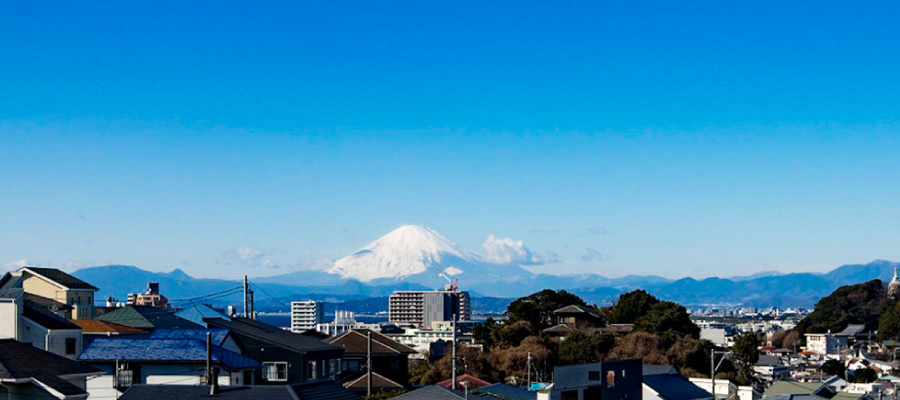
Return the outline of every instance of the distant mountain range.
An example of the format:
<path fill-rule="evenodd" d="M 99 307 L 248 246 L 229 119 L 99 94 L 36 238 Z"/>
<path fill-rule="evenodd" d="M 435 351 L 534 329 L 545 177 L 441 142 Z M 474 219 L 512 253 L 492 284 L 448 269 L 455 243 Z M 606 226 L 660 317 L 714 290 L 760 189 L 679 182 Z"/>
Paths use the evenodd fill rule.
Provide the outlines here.
<path fill-rule="evenodd" d="M 644 289 L 660 298 L 691 306 L 725 305 L 765 307 L 812 307 L 817 300 L 841 286 L 876 279 L 888 280 L 898 263 L 878 261 L 863 265 L 846 265 L 824 274 L 764 272 L 744 277 L 671 280 L 657 276 L 630 276 L 610 278 L 595 274 L 557 275 L 535 274 L 513 263 L 503 264 L 489 261 L 484 257 L 468 252 L 429 228 L 407 224 L 339 260 L 327 271 L 300 271 L 278 276 L 250 278 L 256 289 L 256 301 L 258 310 L 286 310 L 289 300 L 312 298 L 333 303 L 362 300 L 387 296 L 395 290 L 429 290 L 441 287 L 458 278 L 460 289 L 470 291 L 475 298 L 494 298 L 477 303 L 493 309 L 501 308 L 505 301 L 544 289 L 566 289 L 576 293 L 592 303 L 607 304 L 615 300 L 620 293 L 636 289 Z M 131 266 L 102 266 L 82 269 L 72 274 L 101 288 L 97 298 L 111 296 L 123 300 L 127 293 L 143 291 L 149 281 L 159 282 L 163 293 L 171 299 L 186 302 L 196 297 L 215 293 L 219 296 L 193 300 L 240 303 L 240 295 L 232 292 L 222 293 L 241 285 L 238 281 L 193 278 L 179 269 L 166 273 L 153 273 Z M 443 277 L 436 269 L 444 271 Z"/>

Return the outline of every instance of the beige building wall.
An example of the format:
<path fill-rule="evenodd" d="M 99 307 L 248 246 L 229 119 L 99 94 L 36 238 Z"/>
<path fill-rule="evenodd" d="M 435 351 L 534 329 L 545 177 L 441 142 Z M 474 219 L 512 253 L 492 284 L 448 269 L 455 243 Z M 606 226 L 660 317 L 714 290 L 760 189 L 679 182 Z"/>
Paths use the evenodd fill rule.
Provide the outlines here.
<path fill-rule="evenodd" d="M 37 302 L 46 306 L 51 306 L 54 304 L 74 306 L 71 315 L 66 315 L 66 318 L 78 320 L 85 319 L 93 319 L 95 315 L 94 307 L 93 303 L 94 299 L 94 291 L 88 289 L 66 290 L 41 278 L 30 275 L 23 282 L 23 289 L 29 296 L 32 300 Z"/>

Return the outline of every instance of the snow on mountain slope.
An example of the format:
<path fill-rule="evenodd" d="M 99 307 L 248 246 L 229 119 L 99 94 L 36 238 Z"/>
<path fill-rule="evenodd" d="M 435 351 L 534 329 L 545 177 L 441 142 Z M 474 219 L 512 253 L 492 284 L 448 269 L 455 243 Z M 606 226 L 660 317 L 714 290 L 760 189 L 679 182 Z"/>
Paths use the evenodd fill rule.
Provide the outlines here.
<path fill-rule="evenodd" d="M 336 261 L 334 265 L 328 272 L 339 275 L 343 278 L 369 282 L 376 279 L 385 278 L 401 279 L 424 272 L 450 260 L 466 263 L 478 263 L 478 256 L 462 249 L 454 243 L 430 228 L 414 225 L 404 225 L 351 254 Z M 463 273 L 459 268 L 454 267 L 454 273 Z"/>

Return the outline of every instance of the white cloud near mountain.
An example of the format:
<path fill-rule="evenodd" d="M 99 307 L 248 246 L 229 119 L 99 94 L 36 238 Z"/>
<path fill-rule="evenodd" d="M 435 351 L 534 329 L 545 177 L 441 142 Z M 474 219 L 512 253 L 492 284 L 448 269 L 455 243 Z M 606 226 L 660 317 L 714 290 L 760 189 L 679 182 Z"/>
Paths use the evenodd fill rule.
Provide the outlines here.
<path fill-rule="evenodd" d="M 14 261 L 3 264 L 3 269 L 7 271 L 17 270 L 18 269 L 29 265 L 29 264 L 28 260 L 24 259 Z"/>
<path fill-rule="evenodd" d="M 255 268 L 276 269 L 281 266 L 272 258 L 285 252 L 276 250 L 265 251 L 252 247 L 244 246 L 233 250 L 224 252 L 218 261 L 220 264 L 245 268 Z"/>
<path fill-rule="evenodd" d="M 537 265 L 559 262 L 558 256 L 554 253 L 548 253 L 544 255 L 537 254 L 533 252 L 525 246 L 523 240 L 516 240 L 509 238 L 499 238 L 492 234 L 485 240 L 482 246 L 485 253 L 485 261 L 498 264 Z"/>
<path fill-rule="evenodd" d="M 607 257 L 594 248 L 587 247 L 584 254 L 581 255 L 581 259 L 586 262 L 595 261 L 604 262 L 602 261 L 607 261 Z"/>

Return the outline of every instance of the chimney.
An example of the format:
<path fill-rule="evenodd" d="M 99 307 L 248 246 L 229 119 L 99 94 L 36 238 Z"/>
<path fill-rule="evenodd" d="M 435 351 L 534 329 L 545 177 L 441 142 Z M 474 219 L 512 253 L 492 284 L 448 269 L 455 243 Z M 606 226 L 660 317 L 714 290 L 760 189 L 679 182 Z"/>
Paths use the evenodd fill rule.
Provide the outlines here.
<path fill-rule="evenodd" d="M 148 285 L 148 293 L 146 294 L 154 295 L 159 294 L 159 283 L 157 282 L 149 282 Z"/>
<path fill-rule="evenodd" d="M 219 367 L 216 366 L 211 368 L 210 380 L 209 385 L 210 383 L 210 395 L 214 395 L 219 394 L 218 378 L 219 372 Z"/>

